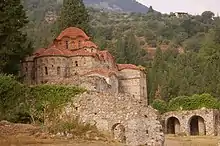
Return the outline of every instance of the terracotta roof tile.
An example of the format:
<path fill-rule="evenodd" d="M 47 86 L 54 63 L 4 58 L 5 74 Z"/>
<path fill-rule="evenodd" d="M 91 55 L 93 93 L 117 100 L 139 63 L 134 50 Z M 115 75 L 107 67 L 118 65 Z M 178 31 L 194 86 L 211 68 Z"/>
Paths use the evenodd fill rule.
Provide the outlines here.
<path fill-rule="evenodd" d="M 120 71 L 124 69 L 129 69 L 140 70 L 140 68 L 133 64 L 117 64 L 119 72 Z"/>
<path fill-rule="evenodd" d="M 86 41 L 83 43 L 83 47 L 88 47 L 88 48 L 92 47 L 97 49 L 98 47 L 96 44 L 90 41 Z"/>
<path fill-rule="evenodd" d="M 90 56 L 97 57 L 99 56 L 95 53 L 90 52 L 85 50 L 86 49 L 80 49 L 72 52 L 72 56 Z"/>
<path fill-rule="evenodd" d="M 58 49 L 54 44 L 53 46 L 49 47 L 51 48 L 45 49 L 45 51 L 38 55 L 39 57 L 46 56 L 57 56 L 61 55 L 62 56 L 66 56 L 65 52 L 62 51 L 64 50 Z"/>
<path fill-rule="evenodd" d="M 111 55 L 113 54 L 111 54 L 106 50 L 102 51 L 99 51 L 98 54 L 99 55 L 101 60 L 110 60 L 114 62 L 114 57 Z"/>
<path fill-rule="evenodd" d="M 60 49 L 64 54 L 66 56 L 72 56 L 73 54 L 73 52 L 69 50 L 64 48 L 60 48 Z"/>
<path fill-rule="evenodd" d="M 43 48 L 40 48 L 36 50 L 33 54 L 34 55 L 39 55 L 45 51 L 47 49 Z"/>
<path fill-rule="evenodd" d="M 110 77 L 112 75 L 116 75 L 117 77 L 117 73 L 115 71 L 107 69 L 99 68 L 100 69 L 96 69 L 88 72 L 83 75 L 87 75 L 98 74 L 106 77 Z"/>
<path fill-rule="evenodd" d="M 80 36 L 86 39 L 87 40 L 89 40 L 89 38 L 84 31 L 76 27 L 70 27 L 68 28 L 67 28 L 61 32 L 59 36 L 55 39 L 59 40 L 63 39 L 62 38 L 66 36 L 71 38 L 75 38 L 79 36 Z"/>

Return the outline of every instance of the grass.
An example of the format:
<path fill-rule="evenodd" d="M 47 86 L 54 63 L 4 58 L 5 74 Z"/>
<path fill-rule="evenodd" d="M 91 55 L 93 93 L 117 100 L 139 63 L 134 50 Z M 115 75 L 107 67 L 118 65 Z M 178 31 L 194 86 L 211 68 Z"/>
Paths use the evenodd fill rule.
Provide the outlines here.
<path fill-rule="evenodd" d="M 218 141 L 218 137 L 204 136 L 198 136 L 186 137 L 188 136 L 184 137 L 176 137 L 168 135 L 166 137 L 165 146 L 217 146 Z"/>

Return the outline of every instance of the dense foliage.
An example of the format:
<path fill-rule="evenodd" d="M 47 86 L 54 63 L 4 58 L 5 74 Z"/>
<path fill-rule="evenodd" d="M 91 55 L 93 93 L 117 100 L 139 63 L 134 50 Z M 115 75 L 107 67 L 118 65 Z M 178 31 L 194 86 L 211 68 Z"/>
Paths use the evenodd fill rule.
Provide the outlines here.
<path fill-rule="evenodd" d="M 66 28 L 71 27 L 77 27 L 82 29 L 87 33 L 89 33 L 90 28 L 89 25 L 89 16 L 87 10 L 84 5 L 83 0 L 63 0 L 63 6 L 61 10 L 61 14 L 58 20 L 58 27 L 57 34 L 58 34 L 63 30 Z"/>
<path fill-rule="evenodd" d="M 199 94 L 195 94 L 191 96 L 181 96 L 174 98 L 167 103 L 165 101 L 156 99 L 153 103 L 152 106 L 160 112 L 163 113 L 169 111 L 189 110 L 194 110 L 203 108 L 214 109 L 219 109 L 220 107 L 220 101 L 214 97 L 209 94 L 205 94 L 197 95 Z"/>
<path fill-rule="evenodd" d="M 9 121 L 18 122 L 30 121 L 33 122 L 44 122 L 45 119 L 49 117 L 51 120 L 55 120 L 58 116 L 56 115 L 60 112 L 59 110 L 64 106 L 76 95 L 81 93 L 85 91 L 85 90 L 77 87 L 69 86 L 46 85 L 42 85 L 38 86 L 28 87 L 18 82 L 15 77 L 12 76 L 0 75 L 0 109 L 0 119 L 9 120 Z"/>
<path fill-rule="evenodd" d="M 134 13 L 127 13 L 105 12 L 99 10 L 89 9 L 89 16 L 81 0 L 66 0 L 63 5 L 52 0 L 23 0 L 23 1 L 30 23 L 24 28 L 28 35 L 34 43 L 34 48 L 45 47 L 54 39 L 53 33 L 58 24 L 58 33 L 64 28 L 75 25 L 82 28 L 86 31 L 91 30 L 93 39 L 102 49 L 107 48 L 111 53 L 115 55 L 117 63 L 132 63 L 146 67 L 148 78 L 148 95 L 150 103 L 157 108 L 161 108 L 160 111 L 178 110 L 180 107 L 184 109 L 191 109 L 200 108 L 204 106 L 208 108 L 216 108 L 217 104 L 212 103 L 218 100 L 220 92 L 220 17 L 215 17 L 213 13 L 209 11 L 205 11 L 200 15 L 188 15 L 177 17 L 173 13 L 167 14 L 162 14 L 151 9 L 146 14 Z M 70 87 L 60 87 L 51 86 L 28 88 L 13 79 L 13 84 L 2 83 L 2 110 L 7 120 L 8 114 L 16 114 L 11 117 L 15 117 L 20 113 L 25 113 L 31 116 L 33 121 L 36 119 L 41 120 L 43 115 L 39 114 L 40 109 L 46 109 L 48 101 L 53 108 L 66 101 L 72 93 L 68 92 Z M 1 13 L 0 34 L 0 71 L 9 73 L 16 72 L 19 60 L 29 53 L 31 49 L 30 45 L 27 41 L 26 36 L 21 30 L 25 25 L 27 21 L 22 7 L 19 0 L 12 0 L 5 2 L 0 2 Z M 151 60 L 145 50 L 150 48 L 155 48 L 156 52 L 153 60 Z M 46 21 L 46 16 L 52 12 L 58 20 L 53 23 Z M 2 82 L 9 80 L 8 77 L 3 77 Z M 14 98 L 18 98 L 14 95 L 18 95 L 19 102 L 15 102 Z M 67 96 L 60 102 L 60 96 Z M 22 101 L 29 104 L 19 104 Z M 185 51 L 181 54 L 178 49 Z M 80 5 L 73 5 L 74 1 Z M 206 106 L 201 103 L 206 101 Z M 46 96 L 39 94 L 44 92 Z M 167 103 L 169 109 L 165 109 Z M 17 106 L 11 107 L 12 103 Z M 17 112 L 11 113 L 12 109 Z M 25 112 L 21 112 L 20 109 L 25 110 Z M 42 100 L 42 104 L 37 102 Z M 91 22 L 88 23 L 89 17 Z M 10 95 L 10 98 L 5 98 Z M 59 100 L 53 99 L 54 97 Z M 74 95 L 76 90 L 74 89 Z M 202 93 L 208 93 L 209 95 Z"/>
<path fill-rule="evenodd" d="M 17 73 L 19 68 L 18 67 L 19 63 L 21 59 L 32 51 L 31 43 L 27 40 L 26 34 L 20 29 L 24 28 L 28 21 L 24 10 L 22 4 L 21 6 L 20 0 L 11 0 L 3 1 L 5 0 L 1 1 L 0 2 L 0 73 Z"/>

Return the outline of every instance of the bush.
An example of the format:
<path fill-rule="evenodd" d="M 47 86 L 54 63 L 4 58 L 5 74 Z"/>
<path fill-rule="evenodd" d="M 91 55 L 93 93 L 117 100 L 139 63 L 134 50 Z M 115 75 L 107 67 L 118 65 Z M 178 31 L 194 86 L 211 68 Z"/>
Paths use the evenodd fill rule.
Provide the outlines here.
<path fill-rule="evenodd" d="M 188 104 L 190 101 L 189 102 L 189 97 L 187 96 L 180 96 L 175 98 L 174 98 L 169 101 L 168 105 L 169 111 L 182 110 L 183 106 L 186 107 L 188 106 L 184 104 Z"/>
<path fill-rule="evenodd" d="M 164 113 L 167 112 L 168 108 L 167 110 L 167 105 L 165 101 L 158 99 L 157 99 L 153 101 L 152 106 L 154 108 L 160 112 L 160 113 Z"/>
<path fill-rule="evenodd" d="M 205 94 L 207 93 L 199 95 L 197 94 L 196 94 L 190 97 L 186 96 L 181 96 L 173 99 L 169 101 L 168 107 L 170 111 L 181 110 L 192 110 L 201 109 L 203 107 L 210 109 L 219 109 L 219 103 L 218 99 L 215 98 L 209 94 Z"/>
<path fill-rule="evenodd" d="M 54 120 L 59 117 L 58 116 L 59 110 L 63 107 L 70 101 L 78 94 L 82 93 L 85 91 L 84 89 L 72 86 L 51 85 L 50 85 L 41 85 L 37 86 L 31 87 L 31 96 L 30 94 L 31 99 L 28 103 L 29 114 L 33 116 L 31 117 L 34 118 L 34 117 L 39 120 L 44 121 L 45 113 L 47 116 L 49 121 L 50 120 Z"/>
<path fill-rule="evenodd" d="M 0 120 L 4 120 L 2 119 L 8 120 L 14 122 L 21 116 L 19 116 L 23 111 L 23 104 L 22 104 L 27 96 L 28 87 L 18 82 L 14 76 L 10 75 L 8 75 L 0 74 L 0 114 Z"/>
<path fill-rule="evenodd" d="M 96 127 L 89 124 L 84 124 L 79 121 L 77 117 L 76 119 L 72 119 L 67 121 L 60 120 L 56 121 L 57 122 L 48 127 L 48 131 L 51 133 L 55 134 L 60 133 L 64 133 L 65 135 L 69 134 L 73 134 L 71 135 L 76 136 L 82 138 L 86 136 L 87 132 L 93 132 L 97 134 L 99 134 L 99 133 Z"/>
<path fill-rule="evenodd" d="M 27 86 L 18 82 L 14 76 L 0 74 L 0 120 L 7 120 L 12 122 L 16 122 L 27 121 L 29 118 L 33 122 L 37 121 L 44 122 L 45 118 L 48 117 L 50 118 L 47 120 L 54 120 L 59 116 L 57 116 L 60 110 L 64 106 L 76 95 L 84 92 L 85 90 L 80 88 L 71 86 L 49 85 L 42 85 L 30 87 Z"/>

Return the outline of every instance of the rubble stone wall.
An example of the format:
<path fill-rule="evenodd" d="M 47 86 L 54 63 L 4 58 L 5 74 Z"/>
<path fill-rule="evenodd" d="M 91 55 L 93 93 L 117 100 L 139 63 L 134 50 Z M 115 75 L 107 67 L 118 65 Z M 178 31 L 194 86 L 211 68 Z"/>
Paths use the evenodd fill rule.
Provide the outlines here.
<path fill-rule="evenodd" d="M 208 109 L 202 108 L 202 109 L 187 111 L 175 111 L 166 113 L 162 115 L 162 121 L 164 121 L 164 125 L 165 133 L 166 133 L 171 130 L 167 129 L 173 126 L 168 124 L 171 123 L 168 121 L 172 118 L 175 118 L 179 123 L 180 124 L 179 128 L 179 132 L 177 128 L 176 130 L 176 133 L 172 133 L 175 134 L 183 133 L 187 135 L 192 135 L 192 133 L 197 126 L 198 128 L 198 134 L 196 135 L 202 135 L 215 136 L 217 135 L 219 130 L 218 129 L 219 125 L 218 124 L 219 114 L 218 110 Z M 194 120 L 195 122 L 192 121 Z"/>
<path fill-rule="evenodd" d="M 134 146 L 143 144 L 142 145 L 146 144 L 148 146 L 163 146 L 164 140 L 164 136 L 162 126 L 159 121 L 157 112 L 154 109 L 135 99 L 129 95 L 121 94 L 117 96 L 113 96 L 109 94 L 93 92 L 88 92 L 74 98 L 73 102 L 69 104 L 66 108 L 62 118 L 65 119 L 65 117 L 78 116 L 80 117 L 81 122 L 88 123 L 96 125 L 99 130 L 111 132 L 112 136 L 116 138 L 117 140 L 126 144 Z"/>

